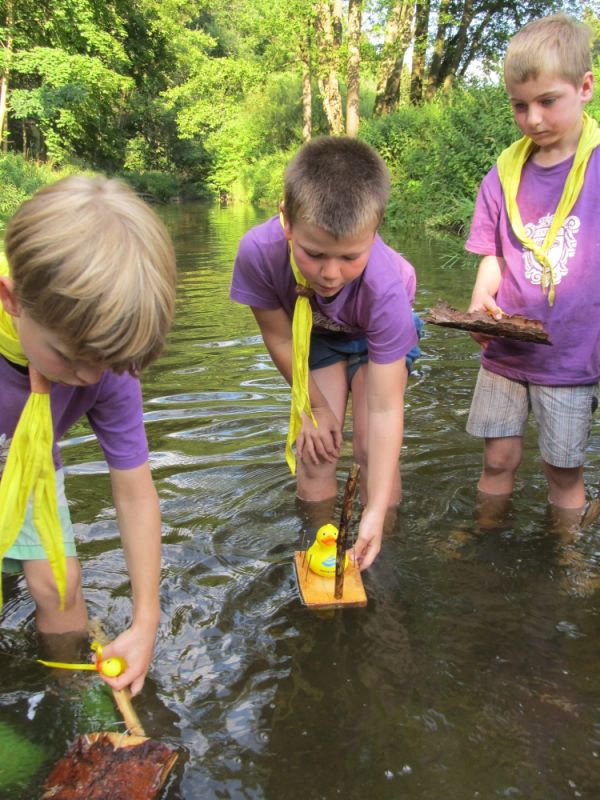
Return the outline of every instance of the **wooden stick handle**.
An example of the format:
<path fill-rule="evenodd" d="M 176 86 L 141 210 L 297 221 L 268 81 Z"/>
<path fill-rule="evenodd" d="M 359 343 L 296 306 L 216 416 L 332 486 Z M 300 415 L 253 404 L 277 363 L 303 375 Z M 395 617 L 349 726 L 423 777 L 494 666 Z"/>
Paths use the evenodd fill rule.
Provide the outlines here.
<path fill-rule="evenodd" d="M 112 690 L 115 702 L 125 722 L 128 734 L 144 737 L 145 733 L 141 723 L 132 705 L 130 689 L 126 689 L 120 690 Z"/>

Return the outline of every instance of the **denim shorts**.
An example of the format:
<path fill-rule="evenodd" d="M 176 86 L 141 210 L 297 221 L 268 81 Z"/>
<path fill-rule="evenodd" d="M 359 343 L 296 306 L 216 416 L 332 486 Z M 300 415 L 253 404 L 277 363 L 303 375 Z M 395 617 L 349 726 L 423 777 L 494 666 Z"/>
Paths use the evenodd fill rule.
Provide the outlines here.
<path fill-rule="evenodd" d="M 17 574 L 22 571 L 21 562 L 25 560 L 47 560 L 47 554 L 40 541 L 32 516 L 32 507 L 30 502 L 27 510 L 24 523 L 14 543 L 7 551 L 2 562 L 2 572 Z M 65 556 L 75 556 L 76 552 L 73 529 L 64 489 L 64 475 L 62 470 L 56 470 L 56 477 L 58 511 L 62 528 Z"/>
<path fill-rule="evenodd" d="M 538 429 L 538 442 L 542 458 L 547 464 L 560 468 L 575 468 L 583 465 L 592 424 L 592 416 L 597 406 L 596 385 L 564 386 L 546 386 L 513 380 L 499 375 L 481 367 L 477 380 L 467 424 L 467 432 L 476 436 L 488 438 L 499 438 L 524 435 L 529 414 L 532 410 Z"/>
<path fill-rule="evenodd" d="M 355 338 L 347 338 L 346 336 L 334 333 L 317 334 L 313 332 L 311 336 L 309 359 L 309 368 L 313 370 L 329 366 L 340 361 L 347 361 L 348 384 L 350 385 L 356 372 L 361 365 L 368 363 L 368 350 L 367 337 L 363 335 Z M 417 343 L 406 355 L 406 365 L 410 375 L 414 361 L 421 355 L 421 351 Z M 419 340 L 421 337 L 424 324 L 418 315 L 413 312 L 413 320 Z"/>

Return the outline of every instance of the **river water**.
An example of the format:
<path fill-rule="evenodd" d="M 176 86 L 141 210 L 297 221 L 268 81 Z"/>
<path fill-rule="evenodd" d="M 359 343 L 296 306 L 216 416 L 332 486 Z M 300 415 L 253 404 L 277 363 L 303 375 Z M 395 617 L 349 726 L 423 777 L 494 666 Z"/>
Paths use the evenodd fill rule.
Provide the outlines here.
<path fill-rule="evenodd" d="M 163 794 L 166 800 L 236 798 L 298 800 L 459 800 L 513 797 L 540 800 L 600 797 L 600 700 L 599 523 L 573 538 L 556 533 L 550 520 L 533 427 L 527 435 L 525 456 L 511 509 L 496 530 L 481 531 L 474 513 L 482 446 L 463 431 L 478 365 L 477 346 L 465 333 L 427 326 L 420 358 L 408 389 L 402 468 L 405 498 L 377 561 L 364 575 L 368 607 L 315 614 L 300 604 L 291 561 L 307 527 L 282 455 L 288 416 L 288 390 L 267 356 L 249 310 L 227 300 L 231 266 L 240 236 L 265 215 L 246 207 L 181 206 L 162 210 L 177 247 L 180 277 L 177 316 L 165 355 L 143 375 L 147 429 L 163 515 L 162 621 L 153 667 L 136 707 L 149 735 L 178 749 L 180 757 Z M 95 677 L 75 677 L 68 691 L 38 664 L 31 605 L 19 578 L 5 582 L 5 607 L 0 626 L 0 798 L 38 798 L 40 780 L 78 732 L 111 725 L 112 708 L 89 708 Z M 110 499 L 108 472 L 86 424 L 80 424 L 64 443 L 68 494 L 77 531 L 89 609 L 113 635 L 127 625 L 130 612 L 128 581 Z M 466 309 L 474 275 L 474 262 L 448 242 L 388 234 L 385 239 L 411 259 L 419 275 L 415 309 L 422 313 L 440 298 Z M 600 479 L 598 429 L 590 442 L 587 476 L 591 496 Z M 346 443 L 339 472 L 341 489 L 352 460 Z"/>

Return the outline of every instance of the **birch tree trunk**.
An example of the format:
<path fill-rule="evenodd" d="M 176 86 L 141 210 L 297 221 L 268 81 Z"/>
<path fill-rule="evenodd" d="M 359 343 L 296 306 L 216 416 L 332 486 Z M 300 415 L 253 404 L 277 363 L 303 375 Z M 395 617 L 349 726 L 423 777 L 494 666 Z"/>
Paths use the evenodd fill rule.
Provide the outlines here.
<path fill-rule="evenodd" d="M 5 43 L 3 47 L 4 55 L 2 70 L 0 78 L 0 140 L 2 143 L 2 150 L 6 153 L 8 143 L 6 134 L 7 122 L 8 91 L 10 70 L 13 48 L 13 40 L 14 10 L 12 0 L 7 0 L 6 7 L 6 23 L 7 35 Z"/>
<path fill-rule="evenodd" d="M 412 38 L 415 4 L 415 0 L 396 0 L 389 13 L 384 34 L 384 42 L 380 64 L 374 109 L 374 114 L 378 116 L 389 113 L 396 107 L 399 101 L 401 80 L 405 55 Z"/>
<path fill-rule="evenodd" d="M 329 128 L 331 134 L 340 135 L 344 130 L 341 93 L 337 73 L 342 28 L 341 21 L 342 5 L 341 0 L 317 0 L 315 7 L 316 40 L 318 57 L 318 83 Z"/>
<path fill-rule="evenodd" d="M 312 99 L 311 76 L 309 56 L 307 54 L 303 56 L 302 102 L 303 108 L 303 121 L 302 138 L 304 143 L 310 142 L 312 134 Z"/>
<path fill-rule="evenodd" d="M 347 78 L 346 135 L 353 137 L 357 136 L 360 120 L 360 100 L 359 96 L 360 82 L 360 44 L 362 21 L 363 0 L 349 0 L 348 17 L 348 57 Z"/>

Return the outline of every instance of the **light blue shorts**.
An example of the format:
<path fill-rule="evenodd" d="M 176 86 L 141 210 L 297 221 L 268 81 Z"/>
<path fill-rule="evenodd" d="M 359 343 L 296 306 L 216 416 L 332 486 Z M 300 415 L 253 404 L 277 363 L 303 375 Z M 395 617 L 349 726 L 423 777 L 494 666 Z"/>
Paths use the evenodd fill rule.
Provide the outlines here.
<path fill-rule="evenodd" d="M 32 506 L 30 501 L 24 523 L 13 545 L 8 549 L 2 562 L 2 571 L 9 573 L 18 573 L 22 571 L 21 562 L 27 560 L 47 560 L 47 555 L 42 545 L 33 521 Z M 58 510 L 62 528 L 65 556 L 76 556 L 76 552 L 73 529 L 64 489 L 64 475 L 63 470 L 56 470 L 56 478 Z"/>
<path fill-rule="evenodd" d="M 546 386 L 509 379 L 481 367 L 478 376 L 467 424 L 467 432 L 475 436 L 490 438 L 499 438 L 524 435 L 529 414 L 532 410 L 538 429 L 538 442 L 541 455 L 546 464 L 560 468 L 575 468 L 583 465 L 592 424 L 592 415 L 597 406 L 596 385 L 564 386 Z"/>

